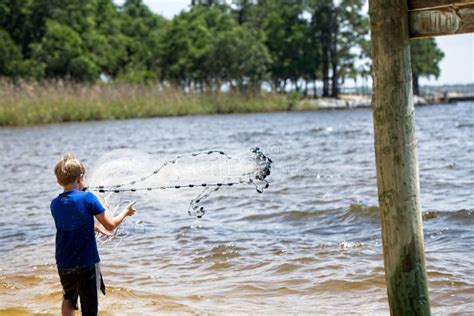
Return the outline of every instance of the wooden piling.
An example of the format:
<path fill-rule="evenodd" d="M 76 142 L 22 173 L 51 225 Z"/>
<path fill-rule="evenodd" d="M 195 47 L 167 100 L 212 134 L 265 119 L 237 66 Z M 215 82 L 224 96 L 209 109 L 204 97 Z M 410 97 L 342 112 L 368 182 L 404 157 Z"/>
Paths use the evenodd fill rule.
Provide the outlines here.
<path fill-rule="evenodd" d="M 378 192 L 381 217 L 385 271 L 390 311 L 392 315 L 430 315 L 430 310 L 425 263 L 424 245 L 420 202 L 417 148 L 415 132 L 415 113 L 413 99 L 408 17 L 408 6 L 406 0 L 369 0 L 369 9 L 371 32 L 374 88 L 372 100 Z"/>

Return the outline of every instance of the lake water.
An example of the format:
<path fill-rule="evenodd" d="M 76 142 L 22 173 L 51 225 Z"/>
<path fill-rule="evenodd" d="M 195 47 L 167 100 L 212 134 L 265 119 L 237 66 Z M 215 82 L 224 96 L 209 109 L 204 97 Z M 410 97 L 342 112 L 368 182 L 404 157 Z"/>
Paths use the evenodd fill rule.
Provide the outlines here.
<path fill-rule="evenodd" d="M 172 155 L 208 149 L 244 150 L 257 145 L 274 160 L 269 189 L 262 195 L 247 187 L 235 187 L 220 191 L 207 202 L 207 214 L 201 219 L 188 216 L 186 201 L 138 196 L 137 215 L 132 219 L 143 223 L 127 239 L 100 245 L 103 273 L 108 289 L 107 297 L 100 297 L 101 310 L 113 315 L 153 313 L 268 314 L 325 313 L 388 314 L 377 200 L 373 145 L 373 128 L 370 109 L 332 111 L 183 117 L 59 124 L 37 127 L 0 129 L 0 219 L 0 314 L 60 313 L 61 289 L 54 262 L 54 223 L 49 210 L 49 202 L 60 192 L 53 175 L 53 166 L 64 152 L 72 151 L 89 166 L 107 152 L 119 148 L 135 149 L 154 154 Z M 433 314 L 474 314 L 474 154 L 474 103 L 417 107 L 417 130 L 422 204 L 430 297 Z"/>

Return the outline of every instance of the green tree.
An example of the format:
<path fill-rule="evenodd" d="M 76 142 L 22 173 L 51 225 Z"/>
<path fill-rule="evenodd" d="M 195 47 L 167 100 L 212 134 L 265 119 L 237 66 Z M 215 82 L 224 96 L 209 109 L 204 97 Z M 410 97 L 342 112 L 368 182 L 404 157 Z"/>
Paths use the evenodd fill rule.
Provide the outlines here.
<path fill-rule="evenodd" d="M 265 43 L 270 52 L 272 61 L 270 68 L 272 84 L 273 88 L 284 92 L 289 81 L 299 90 L 300 89 L 299 80 L 301 77 L 302 61 L 308 53 L 306 49 L 308 38 L 308 21 L 302 16 L 304 7 L 302 1 L 296 0 L 283 2 L 263 1 L 258 2 L 259 10 L 257 14 L 262 18 L 260 23 L 266 38 Z"/>
<path fill-rule="evenodd" d="M 174 18 L 169 25 L 163 38 L 163 44 L 161 57 L 161 61 L 164 77 L 175 84 L 187 89 L 194 87 L 198 87 L 201 91 L 213 91 L 221 89 L 216 80 L 222 79 L 222 70 L 219 74 L 213 61 L 211 63 L 211 55 L 215 54 L 214 43 L 219 40 L 221 34 L 232 31 L 237 25 L 226 7 L 219 6 L 208 7 L 201 5 L 197 5 L 192 7 L 190 11 L 182 13 Z M 219 78 L 213 77 L 217 75 Z"/>
<path fill-rule="evenodd" d="M 357 78 L 362 78 L 362 84 L 360 93 L 364 94 L 368 94 L 370 92 L 366 89 L 368 88 L 366 84 L 371 76 L 372 71 L 371 56 L 371 41 L 367 38 L 362 39 L 360 44 L 361 50 L 360 49 L 359 60 L 363 62 L 355 69 L 355 74 L 353 78 L 356 84 L 356 90 L 358 89 Z"/>
<path fill-rule="evenodd" d="M 418 39 L 410 42 L 412 71 L 413 85 L 413 93 L 416 95 L 420 95 L 419 80 L 420 77 L 425 77 L 429 78 L 431 76 L 438 78 L 440 74 L 439 62 L 444 58 L 444 54 L 438 47 L 433 37 L 428 39 Z"/>
<path fill-rule="evenodd" d="M 242 25 L 248 22 L 250 22 L 253 17 L 255 17 L 255 14 L 257 7 L 253 0 L 233 0 L 232 3 L 234 8 L 232 11 L 236 20 L 237 20 L 240 25 Z"/>
<path fill-rule="evenodd" d="M 68 78 L 83 81 L 94 81 L 99 76 L 99 70 L 97 66 L 91 59 L 89 54 L 83 50 L 83 43 L 79 34 L 70 27 L 53 20 L 48 20 L 45 35 L 39 43 L 32 44 L 32 55 L 33 59 L 45 64 L 45 76 L 49 78 Z"/>
<path fill-rule="evenodd" d="M 313 32 L 319 37 L 321 50 L 321 69 L 323 81 L 323 96 L 330 96 L 337 97 L 339 93 L 339 84 L 344 81 L 346 76 L 353 76 L 357 71 L 354 67 L 356 58 L 358 54 L 363 48 L 368 32 L 368 20 L 362 13 L 363 0 L 341 0 L 337 6 L 333 0 L 308 0 L 308 5 L 312 14 L 312 24 Z M 330 94 L 330 78 L 332 82 Z"/>
<path fill-rule="evenodd" d="M 28 59 L 31 57 L 31 44 L 40 40 L 44 36 L 46 19 L 52 17 L 52 14 L 50 6 L 45 6 L 46 2 L 45 0 L 2 0 L 0 6 L 0 27 L 7 31 L 12 39 L 20 48 L 23 58 Z"/>
<path fill-rule="evenodd" d="M 105 74 L 112 78 L 123 77 L 133 77 L 135 81 L 140 75 L 144 81 L 158 78 L 160 73 L 158 65 L 159 56 L 160 34 L 166 19 L 152 13 L 140 0 L 127 0 L 120 10 L 111 0 L 4 0 L 0 5 L 0 27 L 6 30 L 15 44 L 21 49 L 22 58 L 43 66 L 45 77 L 66 77 L 76 80 L 94 81 L 101 74 Z M 135 73 L 128 76 L 128 72 Z"/>
<path fill-rule="evenodd" d="M 128 60 L 128 56 L 126 47 L 130 39 L 121 33 L 121 18 L 115 4 L 110 0 L 96 0 L 93 16 L 94 16 L 94 28 L 82 34 L 85 48 L 91 55 L 92 60 L 100 69 L 101 73 L 111 78 L 116 78 Z"/>
<path fill-rule="evenodd" d="M 144 83 L 159 79 L 162 75 L 159 63 L 162 46 L 162 40 L 167 22 L 164 18 L 154 13 L 144 4 L 142 0 L 127 0 L 122 7 L 119 16 L 120 34 L 116 34 L 115 38 L 111 42 L 111 46 L 120 48 L 116 57 L 116 62 L 117 66 L 113 74 L 118 74 L 118 79 L 130 81 L 128 79 L 136 83 Z"/>
<path fill-rule="evenodd" d="M 322 96 L 325 97 L 329 96 L 329 92 L 330 78 L 329 74 L 330 64 L 330 55 L 331 43 L 333 39 L 332 32 L 332 27 L 334 24 L 333 20 L 334 18 L 333 14 L 334 8 L 332 0 L 309 0 L 308 4 L 311 15 L 311 26 L 312 30 L 319 42 L 321 61 L 321 75 L 323 83 L 323 89 Z"/>
<path fill-rule="evenodd" d="M 231 30 L 221 32 L 213 39 L 208 61 L 208 69 L 218 88 L 224 83 L 228 83 L 232 89 L 236 87 L 241 91 L 248 90 L 255 91 L 259 90 L 263 81 L 267 79 L 268 71 L 268 67 L 271 61 L 269 52 L 263 43 L 263 34 L 255 30 L 249 30 L 236 24 Z"/>
<path fill-rule="evenodd" d="M 18 69 L 19 64 L 23 61 L 23 58 L 20 47 L 12 40 L 8 32 L 0 28 L 0 41 L 3 45 L 0 45 L 0 75 L 2 76 L 13 77 L 17 75 Z"/>
<path fill-rule="evenodd" d="M 13 40 L 20 46 L 23 57 L 27 63 L 35 69 L 40 70 L 41 66 L 44 71 L 36 71 L 37 75 L 42 72 L 48 77 L 58 77 L 67 76 L 76 80 L 83 80 L 92 81 L 98 78 L 102 65 L 108 65 L 107 61 L 96 56 L 92 50 L 99 51 L 98 47 L 107 47 L 105 38 L 96 29 L 98 19 L 104 22 L 104 16 L 97 16 L 99 6 L 109 5 L 109 9 L 116 9 L 111 0 L 86 0 L 82 1 L 72 0 L 5 0 L 0 7 L 0 12 L 4 12 L 4 18 L 0 18 L 0 22 L 11 35 Z M 62 39 L 66 39 L 64 50 L 60 47 Z M 59 56 L 62 50 L 69 53 L 63 57 Z M 73 59 L 65 61 L 65 57 Z M 71 49 L 75 51 L 72 55 Z M 72 38 L 68 39 L 69 34 Z"/>
<path fill-rule="evenodd" d="M 332 75 L 332 87 L 331 96 L 336 97 L 339 95 L 339 85 L 344 83 L 346 77 L 355 77 L 357 70 L 354 63 L 362 50 L 369 32 L 368 18 L 362 14 L 362 8 L 364 4 L 365 0 L 342 0 L 335 9 L 335 16 L 334 20 L 336 26 L 333 25 L 332 32 L 333 41 L 332 42 L 331 53 Z"/>
<path fill-rule="evenodd" d="M 169 21 L 154 13 L 140 0 L 127 0 L 120 8 L 111 0 L 2 0 L 0 4 L 0 39 L 3 45 L 0 49 L 0 74 L 8 77 L 65 78 L 80 81 L 96 81 L 102 74 L 111 79 L 143 84 L 158 81 L 172 83 L 186 90 L 219 91 L 224 86 L 242 90 L 258 90 L 263 81 L 271 82 L 274 89 L 284 92 L 289 84 L 297 90 L 307 93 L 308 83 L 323 79 L 323 96 L 329 96 L 332 81 L 331 95 L 336 96 L 346 77 L 356 78 L 358 73 L 367 73 L 367 66 L 357 70 L 354 62 L 361 50 L 364 54 L 367 43 L 367 19 L 361 14 L 362 0 L 287 0 L 283 1 L 265 0 L 193 0 L 189 11 L 183 12 Z M 414 78 L 440 74 L 424 63 L 417 63 L 416 56 L 426 54 L 425 48 L 414 46 Z"/>
<path fill-rule="evenodd" d="M 23 57 L 20 46 L 13 41 L 8 32 L 0 28 L 0 44 L 0 76 L 9 77 L 15 79 L 21 77 L 41 78 L 44 71 L 43 65 L 30 60 L 25 60 Z"/>
<path fill-rule="evenodd" d="M 171 24 L 167 28 L 163 40 L 163 47 L 161 57 L 162 68 L 164 77 L 176 85 L 185 89 L 190 88 L 193 84 L 198 86 L 204 92 L 207 72 L 204 68 L 205 62 L 210 51 L 210 42 L 212 37 L 207 25 L 205 17 L 206 9 L 199 6 L 195 6 L 188 12 L 183 12 L 172 20 Z"/>

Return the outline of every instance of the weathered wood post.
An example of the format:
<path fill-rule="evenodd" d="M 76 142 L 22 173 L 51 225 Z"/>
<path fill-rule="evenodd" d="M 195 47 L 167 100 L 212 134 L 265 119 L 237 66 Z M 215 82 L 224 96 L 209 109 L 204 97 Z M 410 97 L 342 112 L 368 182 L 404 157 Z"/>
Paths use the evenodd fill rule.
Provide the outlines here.
<path fill-rule="evenodd" d="M 369 0 L 369 9 L 371 33 L 374 87 L 372 100 L 378 192 L 381 217 L 385 272 L 391 315 L 430 315 L 430 310 L 425 263 L 424 244 L 420 203 L 418 165 L 415 130 L 415 113 L 413 100 L 409 32 L 408 6 L 406 0 Z"/>

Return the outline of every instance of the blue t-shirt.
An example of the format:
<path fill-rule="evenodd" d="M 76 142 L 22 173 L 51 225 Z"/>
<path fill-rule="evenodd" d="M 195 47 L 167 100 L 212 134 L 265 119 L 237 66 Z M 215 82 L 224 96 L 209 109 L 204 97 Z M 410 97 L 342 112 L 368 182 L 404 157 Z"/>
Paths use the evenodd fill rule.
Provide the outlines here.
<path fill-rule="evenodd" d="M 51 212 L 54 219 L 57 231 L 56 236 L 56 261 L 58 269 L 66 269 L 82 267 L 92 265 L 100 261 L 95 237 L 94 226 L 94 215 L 103 213 L 105 210 L 95 195 L 90 192 L 83 192 L 76 190 L 72 190 L 59 194 L 51 203 Z"/>

